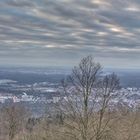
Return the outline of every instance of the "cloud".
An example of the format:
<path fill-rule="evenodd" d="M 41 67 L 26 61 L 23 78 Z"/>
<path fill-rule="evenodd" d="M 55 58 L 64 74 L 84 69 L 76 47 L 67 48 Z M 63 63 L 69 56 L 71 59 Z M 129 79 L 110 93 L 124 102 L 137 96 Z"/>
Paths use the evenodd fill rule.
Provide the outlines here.
<path fill-rule="evenodd" d="M 13 63 L 18 64 L 23 63 L 25 66 L 29 59 L 30 65 L 40 65 L 40 61 L 42 65 L 57 65 L 58 58 L 63 63 L 58 65 L 73 65 L 80 58 L 89 54 L 93 54 L 98 60 L 101 60 L 104 65 L 109 66 L 114 64 L 114 59 L 123 60 L 125 59 L 125 61 L 120 61 L 120 65 L 125 67 L 125 63 L 130 60 L 140 59 L 139 52 L 140 54 L 140 10 L 140 0 L 116 0 L 69 0 L 8 0 L 1 0 L 0 5 L 1 6 L 0 13 L 0 59 L 5 60 L 5 64 Z M 135 62 L 135 66 L 140 67 L 137 60 Z M 127 64 L 127 67 L 133 67 L 133 64 Z M 119 63 L 116 64 L 119 66 Z M 15 60 L 11 62 L 11 60 Z"/>

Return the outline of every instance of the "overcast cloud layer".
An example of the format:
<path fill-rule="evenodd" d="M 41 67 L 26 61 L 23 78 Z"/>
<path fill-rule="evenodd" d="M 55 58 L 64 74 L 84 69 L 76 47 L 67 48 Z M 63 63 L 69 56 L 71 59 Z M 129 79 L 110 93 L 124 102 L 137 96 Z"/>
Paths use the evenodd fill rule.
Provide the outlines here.
<path fill-rule="evenodd" d="M 0 0 L 0 65 L 7 65 L 11 66 L 15 65 L 36 66 L 71 66 L 76 64 L 79 59 L 85 56 L 90 54 L 94 56 L 96 60 L 101 62 L 105 67 L 132 68 L 140 68 L 140 0 Z"/>

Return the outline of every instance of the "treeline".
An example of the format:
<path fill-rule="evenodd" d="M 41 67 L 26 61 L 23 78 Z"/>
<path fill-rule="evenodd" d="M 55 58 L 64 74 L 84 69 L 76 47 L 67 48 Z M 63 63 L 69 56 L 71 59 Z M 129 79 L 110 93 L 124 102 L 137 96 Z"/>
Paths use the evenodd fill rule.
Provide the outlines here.
<path fill-rule="evenodd" d="M 140 140 L 140 116 L 139 103 L 135 106 L 131 106 L 131 107 L 126 104 L 120 102 L 124 95 L 120 95 L 118 91 L 121 88 L 119 82 L 119 78 L 114 73 L 107 75 L 103 75 L 103 70 L 100 64 L 95 62 L 91 56 L 82 59 L 78 66 L 74 67 L 70 76 L 62 81 L 63 90 L 64 98 L 58 103 L 53 105 L 47 109 L 47 114 L 36 118 L 32 116 L 28 109 L 21 105 L 12 104 L 4 107 L 1 109 L 0 120 L 0 140 Z"/>

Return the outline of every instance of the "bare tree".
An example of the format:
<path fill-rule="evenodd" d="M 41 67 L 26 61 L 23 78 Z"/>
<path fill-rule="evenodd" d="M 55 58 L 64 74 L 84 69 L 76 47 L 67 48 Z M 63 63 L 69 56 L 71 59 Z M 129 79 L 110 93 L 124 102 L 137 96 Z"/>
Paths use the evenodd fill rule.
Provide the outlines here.
<path fill-rule="evenodd" d="M 109 103 L 112 98 L 116 96 L 115 89 L 116 91 L 119 86 L 119 81 L 117 77 L 114 73 L 110 75 L 104 76 L 102 74 L 102 68 L 100 64 L 95 62 L 91 56 L 90 56 L 83 58 L 79 64 L 79 66 L 73 68 L 71 76 L 70 76 L 67 81 L 63 81 L 63 90 L 65 97 L 58 109 L 62 112 L 66 119 L 65 118 L 64 124 L 67 129 L 65 130 L 64 134 L 68 136 L 72 139 L 79 140 L 98 140 L 102 139 L 105 135 L 106 133 L 106 129 L 109 123 L 110 117 L 106 118 L 108 112 L 109 115 L 109 108 L 108 110 Z"/>
<path fill-rule="evenodd" d="M 3 114 L 3 122 L 5 130 L 5 133 L 6 131 L 9 138 L 9 140 L 13 140 L 17 133 L 19 133 L 21 130 L 22 132 L 23 126 L 25 124 L 25 120 L 27 116 L 28 112 L 27 114 L 27 111 L 24 106 L 17 104 L 19 105 L 14 104 L 10 104 L 3 108 L 2 112 Z"/>

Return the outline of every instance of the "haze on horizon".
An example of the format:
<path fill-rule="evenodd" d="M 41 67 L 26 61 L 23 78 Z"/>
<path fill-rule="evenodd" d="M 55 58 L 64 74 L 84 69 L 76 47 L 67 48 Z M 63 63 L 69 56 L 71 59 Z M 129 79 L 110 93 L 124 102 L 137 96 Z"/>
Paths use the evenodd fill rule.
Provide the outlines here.
<path fill-rule="evenodd" d="M 0 66 L 73 66 L 84 56 L 91 55 L 105 67 L 116 68 L 127 68 L 140 69 L 140 1 L 138 0 L 75 0 L 0 0 Z"/>

